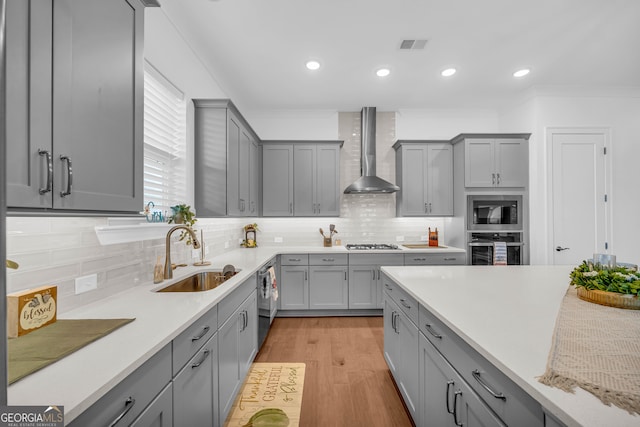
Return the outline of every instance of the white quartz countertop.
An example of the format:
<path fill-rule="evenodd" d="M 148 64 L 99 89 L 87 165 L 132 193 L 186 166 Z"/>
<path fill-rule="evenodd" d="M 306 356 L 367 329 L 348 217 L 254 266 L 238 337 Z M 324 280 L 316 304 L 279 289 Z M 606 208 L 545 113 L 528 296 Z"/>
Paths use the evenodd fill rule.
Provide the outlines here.
<path fill-rule="evenodd" d="M 538 383 L 537 377 L 544 373 L 555 327 L 555 323 L 562 300 L 569 286 L 570 266 L 469 266 L 447 267 L 399 266 L 395 267 L 383 267 L 382 271 L 407 291 L 472 347 L 503 372 L 552 414 L 569 426 L 614 426 L 619 427 L 640 426 L 640 417 L 632 415 L 616 407 L 610 407 L 580 388 L 573 394 Z"/>
<path fill-rule="evenodd" d="M 380 251 L 349 251 L 343 246 L 326 247 L 318 246 L 275 246 L 246 249 L 237 249 L 210 259 L 212 266 L 200 267 L 187 266 L 174 271 L 174 278 L 160 284 L 146 283 L 133 285 L 129 290 L 108 296 L 99 301 L 60 315 L 61 319 L 136 318 L 132 322 L 60 360 L 8 386 L 8 405 L 63 405 L 65 409 L 65 422 L 69 423 L 176 337 L 192 323 L 214 306 L 265 263 L 278 254 L 305 253 L 352 253 L 465 252 L 458 248 L 440 248 L 413 250 L 408 249 Z M 219 270 L 226 264 L 231 264 L 241 271 L 222 285 L 210 291 L 195 293 L 158 293 L 153 291 L 200 271 Z"/>

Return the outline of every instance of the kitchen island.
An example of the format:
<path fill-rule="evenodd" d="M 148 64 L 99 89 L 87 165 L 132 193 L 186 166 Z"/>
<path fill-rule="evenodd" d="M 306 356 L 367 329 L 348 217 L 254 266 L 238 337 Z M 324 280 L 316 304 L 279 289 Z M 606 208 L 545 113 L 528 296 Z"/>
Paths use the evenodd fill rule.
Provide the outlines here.
<path fill-rule="evenodd" d="M 616 407 L 608 407 L 586 391 L 578 388 L 574 395 L 539 383 L 537 378 L 545 372 L 557 315 L 563 298 L 569 285 L 569 274 L 573 267 L 566 266 L 515 266 L 503 267 L 481 266 L 464 266 L 455 268 L 439 267 L 406 267 L 383 267 L 382 271 L 390 282 L 396 284 L 420 305 L 420 323 L 424 323 L 422 313 L 430 313 L 442 326 L 461 339 L 465 344 L 500 371 L 543 408 L 546 414 L 569 426 L 640 426 L 640 417 L 632 415 Z"/>

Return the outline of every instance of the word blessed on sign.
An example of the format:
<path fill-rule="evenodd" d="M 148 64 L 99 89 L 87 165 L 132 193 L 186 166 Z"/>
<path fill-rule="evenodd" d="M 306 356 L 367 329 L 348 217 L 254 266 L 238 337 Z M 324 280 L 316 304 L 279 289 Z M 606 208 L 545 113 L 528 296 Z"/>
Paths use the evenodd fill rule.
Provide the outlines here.
<path fill-rule="evenodd" d="M 249 420 L 255 421 L 261 417 L 267 417 L 272 421 L 289 421 L 285 425 L 293 426 L 298 425 L 300 414 L 305 368 L 305 363 L 254 363 L 249 371 L 242 389 L 235 402 L 231 414 L 227 420 L 226 426 L 245 426 Z"/>
<path fill-rule="evenodd" d="M 24 335 L 32 331 L 55 322 L 57 318 L 57 286 L 45 286 L 37 288 L 7 295 L 7 333 L 8 337 L 13 338 Z"/>

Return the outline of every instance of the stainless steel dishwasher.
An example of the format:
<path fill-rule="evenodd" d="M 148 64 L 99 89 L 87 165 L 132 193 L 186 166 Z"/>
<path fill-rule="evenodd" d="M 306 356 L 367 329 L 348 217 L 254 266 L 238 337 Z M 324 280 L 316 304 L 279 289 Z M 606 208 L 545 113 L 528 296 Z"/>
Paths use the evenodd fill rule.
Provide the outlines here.
<path fill-rule="evenodd" d="M 275 258 L 274 258 L 261 267 L 258 272 L 257 279 L 258 309 L 258 348 L 261 347 L 268 333 L 272 321 L 276 311 L 276 302 L 274 296 L 274 292 L 272 284 L 272 279 L 270 271 L 271 266 L 275 268 Z"/>

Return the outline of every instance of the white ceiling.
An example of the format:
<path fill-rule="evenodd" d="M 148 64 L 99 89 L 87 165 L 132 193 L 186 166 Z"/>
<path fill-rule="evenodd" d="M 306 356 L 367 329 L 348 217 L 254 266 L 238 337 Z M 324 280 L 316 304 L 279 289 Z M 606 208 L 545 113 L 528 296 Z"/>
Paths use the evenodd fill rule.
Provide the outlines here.
<path fill-rule="evenodd" d="M 238 103 L 256 109 L 334 109 L 340 111 L 357 111 L 363 106 L 376 106 L 384 111 L 407 108 L 500 107 L 522 97 L 533 88 L 564 86 L 574 88 L 640 88 L 640 0 L 271 0 L 161 0 L 163 9 L 228 95 Z M 402 39 L 429 39 L 424 50 L 400 51 Z M 391 67 L 391 75 L 383 80 L 374 75 L 379 65 Z M 314 72 L 307 70 L 304 64 L 310 58 L 319 60 L 323 68 Z M 448 79 L 440 76 L 440 71 L 448 67 L 456 67 L 459 73 Z M 519 80 L 511 76 L 519 68 L 531 68 L 530 75 Z"/>

